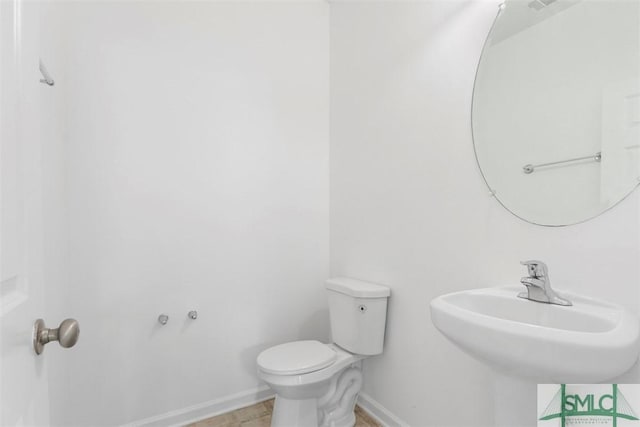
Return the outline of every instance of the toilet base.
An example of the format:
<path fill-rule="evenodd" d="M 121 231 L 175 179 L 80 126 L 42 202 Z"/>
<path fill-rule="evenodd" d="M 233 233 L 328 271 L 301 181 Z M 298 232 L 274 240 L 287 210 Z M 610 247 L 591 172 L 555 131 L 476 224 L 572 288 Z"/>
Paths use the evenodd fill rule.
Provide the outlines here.
<path fill-rule="evenodd" d="M 362 373 L 358 362 L 343 370 L 332 378 L 326 393 L 321 398 L 301 399 L 291 399 L 276 395 L 271 423 L 271 427 L 353 427 L 356 421 L 354 411 L 357 398 L 362 385 Z"/>
<path fill-rule="evenodd" d="M 318 399 L 318 426 L 323 427 L 350 427 L 355 425 L 355 415 L 354 411 L 357 398 L 362 385 L 363 376 L 360 367 L 361 363 L 356 363 L 333 377 L 328 391 L 322 398 Z"/>
<path fill-rule="evenodd" d="M 317 399 L 309 399 L 297 400 L 287 399 L 280 396 L 276 396 L 271 421 L 271 427 L 315 426 L 318 426 L 317 409 Z"/>

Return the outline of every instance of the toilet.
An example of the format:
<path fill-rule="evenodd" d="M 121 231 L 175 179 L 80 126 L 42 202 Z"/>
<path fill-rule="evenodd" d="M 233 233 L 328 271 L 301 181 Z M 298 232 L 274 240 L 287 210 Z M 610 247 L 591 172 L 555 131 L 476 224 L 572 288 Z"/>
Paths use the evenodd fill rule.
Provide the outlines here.
<path fill-rule="evenodd" d="M 257 359 L 258 375 L 276 394 L 271 427 L 352 427 L 355 423 L 354 409 L 357 397 L 362 385 L 361 361 L 369 356 L 381 354 L 383 350 L 387 305 L 390 288 L 350 278 L 333 278 L 326 281 L 330 316 L 332 343 L 327 344 L 312 340 L 294 341 L 272 347 L 260 353 Z"/>

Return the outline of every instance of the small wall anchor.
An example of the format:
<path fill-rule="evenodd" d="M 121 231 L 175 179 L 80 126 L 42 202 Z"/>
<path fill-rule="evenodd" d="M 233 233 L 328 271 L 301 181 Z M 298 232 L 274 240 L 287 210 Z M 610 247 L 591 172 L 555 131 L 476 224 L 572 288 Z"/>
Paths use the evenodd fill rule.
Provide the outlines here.
<path fill-rule="evenodd" d="M 169 316 L 165 314 L 160 314 L 158 317 L 158 321 L 162 326 L 166 325 L 169 319 Z"/>
<path fill-rule="evenodd" d="M 194 320 L 197 319 L 198 315 L 197 311 L 193 310 L 188 312 L 188 316 L 189 318 Z"/>

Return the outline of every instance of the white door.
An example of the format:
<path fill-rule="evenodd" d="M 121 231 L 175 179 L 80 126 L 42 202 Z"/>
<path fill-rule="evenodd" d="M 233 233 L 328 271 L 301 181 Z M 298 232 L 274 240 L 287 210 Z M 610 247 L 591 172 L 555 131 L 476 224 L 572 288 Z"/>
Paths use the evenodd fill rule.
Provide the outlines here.
<path fill-rule="evenodd" d="M 35 319 L 44 316 L 44 296 L 42 247 L 43 241 L 41 200 L 42 194 L 40 155 L 41 146 L 39 120 L 35 98 L 38 88 L 37 48 L 38 36 L 32 32 L 26 37 L 25 22 L 30 28 L 35 21 L 28 22 L 21 0 L 0 0 L 0 295 L 0 426 L 41 426 L 49 423 L 46 371 L 45 367 L 46 355 L 36 356 L 32 344 L 32 329 Z"/>

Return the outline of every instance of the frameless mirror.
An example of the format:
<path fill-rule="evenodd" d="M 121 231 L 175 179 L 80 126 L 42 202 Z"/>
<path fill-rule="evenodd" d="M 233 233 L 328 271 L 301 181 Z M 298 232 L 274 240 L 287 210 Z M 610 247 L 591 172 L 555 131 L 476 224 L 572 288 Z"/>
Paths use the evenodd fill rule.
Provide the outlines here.
<path fill-rule="evenodd" d="M 473 92 L 472 127 L 476 157 L 486 183 L 502 205 L 518 217 L 535 224 L 554 226 L 575 224 L 596 216 L 624 199 L 640 182 L 640 0 L 508 0 L 501 7 L 484 47 L 478 68 Z"/>

